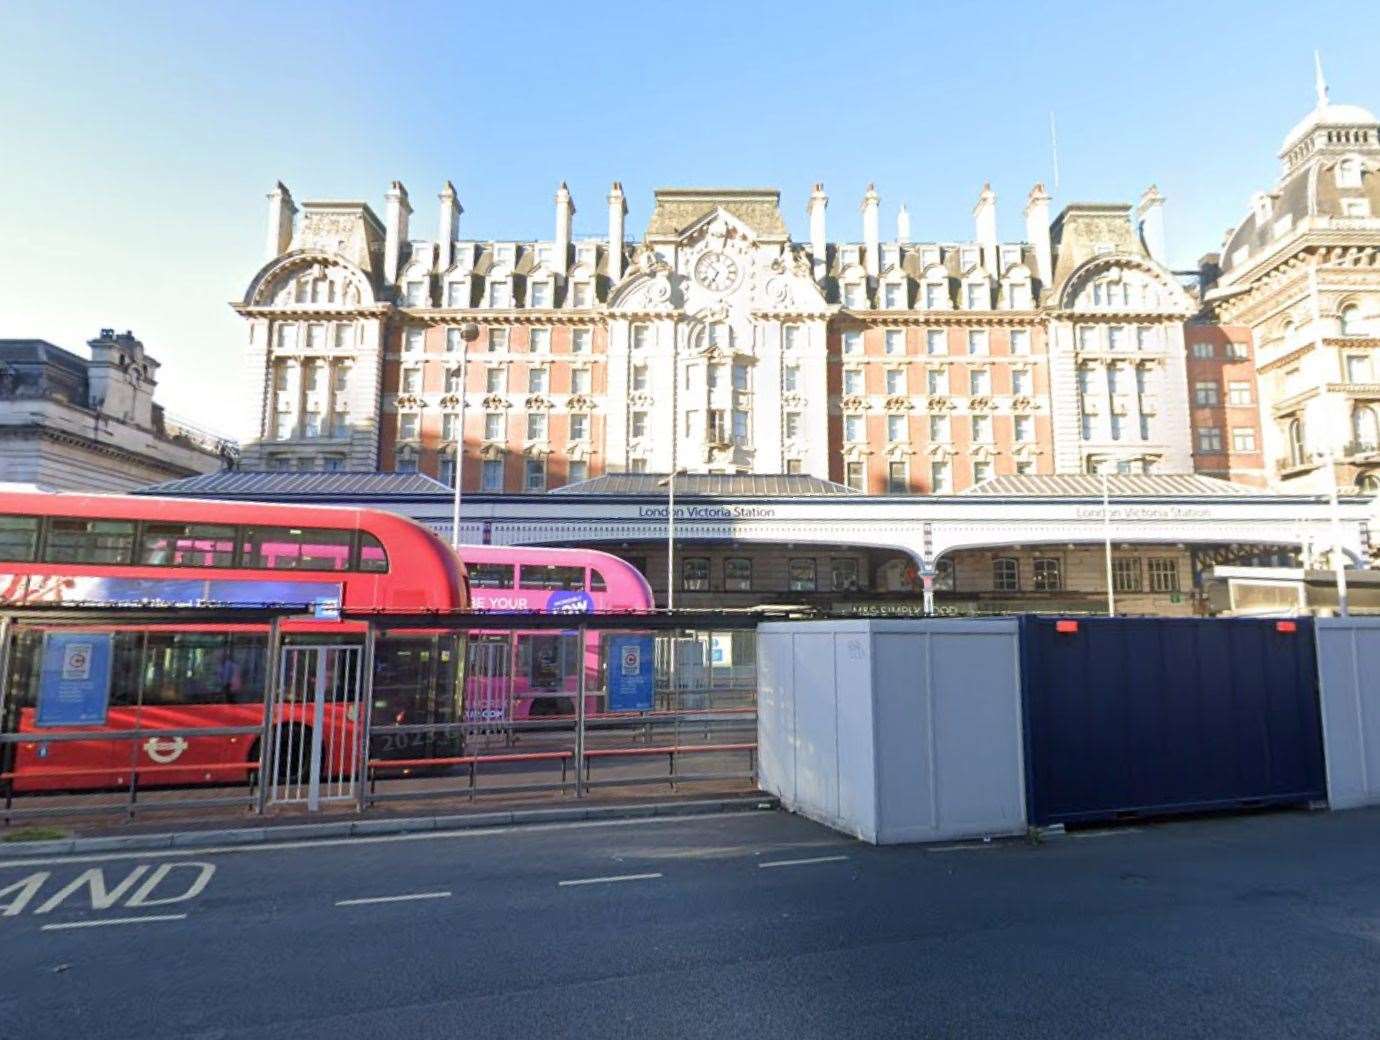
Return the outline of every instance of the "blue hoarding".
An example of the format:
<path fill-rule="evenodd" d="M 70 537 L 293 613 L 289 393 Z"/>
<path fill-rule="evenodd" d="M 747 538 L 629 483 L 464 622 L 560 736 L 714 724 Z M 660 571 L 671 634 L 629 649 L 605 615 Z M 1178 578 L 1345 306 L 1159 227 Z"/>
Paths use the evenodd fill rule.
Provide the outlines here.
<path fill-rule="evenodd" d="M 647 711 L 653 708 L 655 685 L 654 645 L 652 636 L 614 635 L 609 640 L 608 668 L 609 711 Z"/>
<path fill-rule="evenodd" d="M 110 689 L 113 635 L 106 633 L 64 633 L 52 632 L 45 635 L 37 708 L 36 725 L 42 727 L 89 725 L 103 725 L 106 720 Z"/>

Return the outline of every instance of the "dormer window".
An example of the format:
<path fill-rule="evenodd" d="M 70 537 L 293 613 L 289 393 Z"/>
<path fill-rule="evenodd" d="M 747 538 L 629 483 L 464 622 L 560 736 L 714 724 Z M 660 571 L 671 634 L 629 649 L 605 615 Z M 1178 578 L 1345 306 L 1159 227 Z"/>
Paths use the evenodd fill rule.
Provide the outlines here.
<path fill-rule="evenodd" d="M 843 266 L 855 266 L 861 264 L 861 248 L 857 245 L 849 245 L 843 247 L 841 251 Z"/>
<path fill-rule="evenodd" d="M 1002 274 L 1020 263 L 1020 250 L 1019 246 L 1009 245 L 1005 245 L 1000 248 L 1000 265 Z"/>
<path fill-rule="evenodd" d="M 862 284 L 858 282 L 845 283 L 844 290 L 844 306 L 851 309 L 862 309 L 865 305 L 865 296 Z"/>
<path fill-rule="evenodd" d="M 881 246 L 880 253 L 881 266 L 884 270 L 894 268 L 899 266 L 899 246 L 892 244 Z"/>
<path fill-rule="evenodd" d="M 930 282 L 925 285 L 925 308 L 930 309 L 940 309 L 946 306 L 947 300 L 944 286 L 940 283 Z"/>
<path fill-rule="evenodd" d="M 493 308 L 505 307 L 509 299 L 509 284 L 503 280 L 489 282 L 488 289 L 488 305 Z"/>
<path fill-rule="evenodd" d="M 446 291 L 446 306 L 452 308 L 459 308 L 467 305 L 465 293 L 466 283 L 454 281 L 447 284 Z"/>
<path fill-rule="evenodd" d="M 965 272 L 977 266 L 978 260 L 978 249 L 974 246 L 963 246 L 960 251 L 960 268 Z"/>
<path fill-rule="evenodd" d="M 904 285 L 898 282 L 887 282 L 884 287 L 883 294 L 885 309 L 901 309 L 904 305 Z"/>
<path fill-rule="evenodd" d="M 548 267 L 552 266 L 554 258 L 554 245 L 550 243 L 541 243 L 536 246 L 536 255 L 538 263 L 543 266 Z"/>
<path fill-rule="evenodd" d="M 1360 159 L 1349 155 L 1339 161 L 1336 168 L 1336 184 L 1338 188 L 1360 188 L 1362 184 L 1362 168 Z"/>
<path fill-rule="evenodd" d="M 596 263 L 597 255 L 597 244 L 589 241 L 576 245 L 576 262 L 581 265 L 592 267 Z"/>
<path fill-rule="evenodd" d="M 927 268 L 941 264 L 941 251 L 939 247 L 931 245 L 922 247 L 920 251 L 921 262 L 922 266 Z"/>
<path fill-rule="evenodd" d="M 576 308 L 589 308 L 591 301 L 591 294 L 589 282 L 578 282 L 573 285 L 571 295 L 571 305 Z"/>
<path fill-rule="evenodd" d="M 1029 280 L 1024 279 L 1008 283 L 1007 292 L 1007 301 L 1009 309 L 1029 309 L 1032 305 L 1032 294 Z"/>
<path fill-rule="evenodd" d="M 552 294 L 552 283 L 546 280 L 539 280 L 531 283 L 529 306 L 533 308 L 547 308 L 551 306 Z"/>
<path fill-rule="evenodd" d="M 425 301 L 425 282 L 421 280 L 411 280 L 405 283 L 405 301 L 407 306 L 416 307 L 424 306 Z"/>
<path fill-rule="evenodd" d="M 1370 214 L 1369 199 L 1363 198 L 1347 198 L 1341 200 L 1342 216 L 1348 218 L 1368 218 Z"/>
<path fill-rule="evenodd" d="M 509 243 L 505 244 L 494 245 L 494 259 L 495 265 L 502 265 L 511 267 L 515 263 L 516 249 L 515 245 Z"/>
<path fill-rule="evenodd" d="M 985 280 L 975 279 L 965 284 L 965 308 L 972 310 L 982 310 L 989 309 L 990 305 L 989 297 L 990 293 L 989 287 Z"/>

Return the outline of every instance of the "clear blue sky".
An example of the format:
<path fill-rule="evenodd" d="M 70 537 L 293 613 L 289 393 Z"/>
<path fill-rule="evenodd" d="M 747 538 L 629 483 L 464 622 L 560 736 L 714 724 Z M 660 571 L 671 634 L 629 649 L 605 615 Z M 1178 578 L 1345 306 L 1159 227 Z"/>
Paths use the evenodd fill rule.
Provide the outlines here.
<path fill-rule="evenodd" d="M 883 198 L 883 235 L 893 234 L 896 207 L 908 203 L 915 239 L 972 237 L 971 207 L 984 180 L 997 190 L 1002 237 L 1023 238 L 1021 206 L 1033 181 L 1051 182 L 1049 111 L 1057 113 L 1061 179 L 1054 208 L 1072 200 L 1134 201 L 1151 181 L 1166 194 L 1169 250 L 1176 266 L 1191 266 L 1241 215 L 1251 191 L 1273 184 L 1281 138 L 1313 105 L 1312 49 L 1321 48 L 1334 100 L 1380 108 L 1380 2 L 1292 3 L 900 3 L 890 6 L 814 2 L 526 4 L 113 3 L 8 1 L 0 41 L 0 336 L 36 336 L 77 350 L 102 326 L 134 329 L 164 364 L 160 396 L 172 412 L 227 430 L 235 427 L 230 387 L 240 363 L 242 325 L 229 309 L 261 262 L 266 192 L 281 178 L 298 198 L 360 198 L 379 210 L 389 181 L 402 179 L 414 199 L 414 238 L 434 236 L 437 191 L 448 177 L 461 193 L 464 237 L 550 237 L 554 187 L 566 179 L 577 202 L 576 233 L 603 233 L 608 183 L 619 178 L 630 198 L 630 233 L 639 232 L 657 185 L 779 186 L 794 236 L 805 238 L 804 199 L 816 179 L 830 192 L 830 238 L 860 238 L 858 201 L 870 180 Z"/>

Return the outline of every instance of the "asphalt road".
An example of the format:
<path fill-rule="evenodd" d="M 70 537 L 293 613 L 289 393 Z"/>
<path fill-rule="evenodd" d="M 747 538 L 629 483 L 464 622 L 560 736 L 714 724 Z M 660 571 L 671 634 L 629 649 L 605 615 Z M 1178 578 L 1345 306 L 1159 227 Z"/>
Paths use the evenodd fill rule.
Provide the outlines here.
<path fill-rule="evenodd" d="M 587 824 L 169 855 L 140 853 L 0 865 L 0 1038 L 194 1038 L 735 1037 L 1373 1037 L 1380 1033 L 1380 812 L 1205 819 L 1070 837 L 1036 846 L 1021 842 L 954 848 L 870 848 L 780 812 Z"/>

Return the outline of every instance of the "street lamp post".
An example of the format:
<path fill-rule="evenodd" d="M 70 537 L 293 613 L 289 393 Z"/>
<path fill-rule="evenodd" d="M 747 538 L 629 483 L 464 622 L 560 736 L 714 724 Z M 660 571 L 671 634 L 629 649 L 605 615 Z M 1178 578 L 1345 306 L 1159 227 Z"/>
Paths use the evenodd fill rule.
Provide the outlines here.
<path fill-rule="evenodd" d="M 1109 496 L 1109 476 L 1104 468 L 1101 473 L 1103 505 L 1105 560 L 1107 591 L 1107 608 L 1108 616 L 1115 616 L 1115 605 L 1110 507 Z"/>
<path fill-rule="evenodd" d="M 455 443 L 455 464 L 453 470 L 452 535 L 451 542 L 453 550 L 458 551 L 461 541 L 460 531 L 462 496 L 464 452 L 464 430 L 467 384 L 467 365 L 469 345 L 478 338 L 479 330 L 475 323 L 467 322 L 459 328 L 462 347 L 459 380 L 459 405 Z"/>

